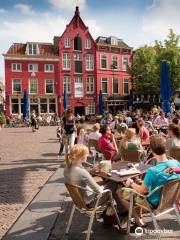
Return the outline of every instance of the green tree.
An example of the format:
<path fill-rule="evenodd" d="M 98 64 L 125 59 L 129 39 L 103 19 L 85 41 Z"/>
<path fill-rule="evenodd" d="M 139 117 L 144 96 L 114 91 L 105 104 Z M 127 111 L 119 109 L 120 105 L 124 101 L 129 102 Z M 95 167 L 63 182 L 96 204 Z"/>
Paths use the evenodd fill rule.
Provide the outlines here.
<path fill-rule="evenodd" d="M 172 82 L 172 86 L 173 92 L 179 88 L 180 88 L 180 49 L 179 45 L 180 37 L 174 33 L 171 28 L 168 37 L 163 42 L 156 40 L 154 46 L 152 47 L 145 45 L 136 50 L 133 58 L 133 62 L 132 66 L 128 70 L 132 77 L 132 81 L 134 89 L 138 94 L 159 94 L 160 90 L 160 64 L 161 60 L 168 60 L 170 67 L 170 77 Z"/>
<path fill-rule="evenodd" d="M 137 94 L 157 94 L 159 90 L 159 85 L 157 77 L 156 53 L 156 52 L 153 47 L 149 47 L 146 45 L 142 47 L 136 50 L 136 51 L 133 58 L 133 65 L 129 68 L 129 72 L 132 76 L 132 80 L 133 86 Z"/>
<path fill-rule="evenodd" d="M 155 47 L 157 54 L 157 64 L 160 63 L 161 60 L 166 60 L 169 62 L 170 70 L 170 78 L 172 82 L 172 86 L 173 92 L 179 88 L 180 88 L 180 46 L 179 48 L 180 40 L 180 36 L 175 34 L 171 28 L 170 31 L 170 32 L 166 40 L 164 40 L 164 42 L 159 41 L 155 41 Z M 159 76 L 160 74 L 160 66 L 157 73 Z"/>

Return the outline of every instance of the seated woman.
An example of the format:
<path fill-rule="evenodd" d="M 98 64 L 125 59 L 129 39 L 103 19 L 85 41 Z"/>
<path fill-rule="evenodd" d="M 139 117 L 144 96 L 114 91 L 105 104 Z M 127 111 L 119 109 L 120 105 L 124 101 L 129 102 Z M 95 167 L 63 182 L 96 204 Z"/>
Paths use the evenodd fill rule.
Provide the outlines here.
<path fill-rule="evenodd" d="M 138 134 L 141 140 L 142 145 L 148 145 L 149 143 L 149 132 L 144 125 L 144 123 L 143 118 L 142 120 L 141 118 L 137 120 L 137 124 L 139 128 L 139 132 Z"/>
<path fill-rule="evenodd" d="M 93 125 L 92 131 L 89 135 L 89 139 L 96 140 L 97 140 L 101 137 L 101 133 L 99 133 L 100 128 L 100 124 L 98 123 L 97 123 Z"/>
<path fill-rule="evenodd" d="M 120 151 L 124 150 L 128 150 L 132 151 L 137 150 L 142 150 L 143 152 L 143 147 L 142 147 L 140 139 L 138 139 L 136 135 L 136 130 L 134 128 L 130 128 L 125 131 L 124 139 L 123 137 L 120 147 Z"/>
<path fill-rule="evenodd" d="M 96 194 L 102 193 L 104 188 L 109 188 L 111 189 L 113 194 L 115 193 L 117 188 L 117 184 L 112 185 L 111 183 L 111 187 L 109 187 L 110 185 L 106 185 L 105 187 L 98 185 L 91 175 L 89 173 L 83 166 L 82 164 L 85 163 L 89 154 L 89 151 L 87 147 L 81 144 L 76 144 L 71 148 L 68 160 L 66 163 L 66 168 L 65 166 L 64 172 L 65 182 L 68 182 L 79 186 L 84 188 L 81 190 L 84 200 L 88 207 L 93 207 L 96 201 Z M 107 201 L 109 197 L 109 194 L 105 193 L 100 200 L 99 204 L 101 204 Z M 94 191 L 95 193 L 91 192 Z"/>
<path fill-rule="evenodd" d="M 168 132 L 169 140 L 168 138 L 166 144 L 167 152 L 169 154 L 172 148 L 176 147 L 180 147 L 180 127 L 177 125 L 171 123 L 170 125 L 169 123 Z"/>
<path fill-rule="evenodd" d="M 113 161 L 120 160 L 120 153 L 119 155 L 118 150 L 116 142 L 114 136 L 111 132 L 111 130 L 109 126 L 108 125 L 104 125 L 100 127 L 100 132 L 102 135 L 98 140 L 98 145 L 106 160 L 111 160 Z"/>

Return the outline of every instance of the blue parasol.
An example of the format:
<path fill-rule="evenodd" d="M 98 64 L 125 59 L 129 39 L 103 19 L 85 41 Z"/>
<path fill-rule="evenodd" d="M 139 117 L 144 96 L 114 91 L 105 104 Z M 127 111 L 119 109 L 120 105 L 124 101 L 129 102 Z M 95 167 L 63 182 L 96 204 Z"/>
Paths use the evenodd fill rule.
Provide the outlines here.
<path fill-rule="evenodd" d="M 171 80 L 170 81 L 169 70 L 169 66 L 166 60 L 162 60 L 164 61 L 161 61 L 161 73 L 160 90 L 160 95 L 162 104 L 162 108 L 165 113 L 169 113 L 171 112 L 171 108 L 170 99 L 172 95 Z"/>
<path fill-rule="evenodd" d="M 104 114 L 104 102 L 103 97 L 102 90 L 100 90 L 99 95 L 99 114 L 102 115 Z"/>
<path fill-rule="evenodd" d="M 64 92 L 63 101 L 63 105 L 65 111 L 68 107 L 68 98 L 67 93 L 65 88 Z"/>
<path fill-rule="evenodd" d="M 23 119 L 25 119 L 29 118 L 29 101 L 28 94 L 25 88 L 23 98 Z"/>

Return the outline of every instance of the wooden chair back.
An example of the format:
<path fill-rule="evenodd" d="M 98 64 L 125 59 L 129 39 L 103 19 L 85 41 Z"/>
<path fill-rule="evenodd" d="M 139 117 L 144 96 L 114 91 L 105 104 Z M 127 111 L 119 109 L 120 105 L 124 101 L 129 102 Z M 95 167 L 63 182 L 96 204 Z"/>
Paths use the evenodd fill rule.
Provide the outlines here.
<path fill-rule="evenodd" d="M 180 147 L 173 147 L 172 149 L 171 147 L 170 153 L 170 157 L 171 157 L 179 161 L 180 161 Z"/>
<path fill-rule="evenodd" d="M 86 203 L 85 202 L 82 196 L 81 190 L 79 186 L 66 182 L 65 185 L 71 197 L 74 204 L 80 209 L 87 209 Z"/>
<path fill-rule="evenodd" d="M 175 179 L 177 180 L 174 180 L 167 182 L 164 186 L 162 190 L 160 202 L 158 207 L 157 211 L 160 212 L 164 210 L 172 207 L 174 203 L 176 203 L 179 199 L 180 201 L 180 179 Z"/>
<path fill-rule="evenodd" d="M 138 150 L 128 150 L 122 149 L 121 155 L 123 160 L 124 161 L 135 162 L 139 162 L 140 160 L 140 158 L 142 154 L 142 152 Z"/>

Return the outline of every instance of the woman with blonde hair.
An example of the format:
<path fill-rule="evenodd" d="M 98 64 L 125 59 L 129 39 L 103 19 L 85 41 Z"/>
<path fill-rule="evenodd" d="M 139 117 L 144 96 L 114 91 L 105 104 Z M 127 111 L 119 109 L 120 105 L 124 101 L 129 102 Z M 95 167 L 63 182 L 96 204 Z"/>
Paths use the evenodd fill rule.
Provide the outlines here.
<path fill-rule="evenodd" d="M 82 164 L 86 162 L 89 152 L 88 148 L 84 145 L 80 144 L 75 144 L 70 150 L 69 156 L 68 157 L 67 164 L 64 171 L 65 182 L 69 182 L 76 185 L 83 187 L 82 192 L 83 197 L 85 201 L 88 206 L 93 206 L 96 195 L 93 191 L 97 193 L 98 194 L 103 192 L 104 187 L 97 184 L 93 178 L 89 173 L 83 166 Z M 102 198 L 100 203 L 102 203 L 108 200 L 109 196 L 109 195 L 104 194 Z"/>
<path fill-rule="evenodd" d="M 120 145 L 121 150 L 143 150 L 143 147 L 142 146 L 139 138 L 137 138 L 136 134 L 136 130 L 133 128 L 129 128 L 127 129 L 126 129 L 123 140 L 122 139 L 121 147 Z"/>

